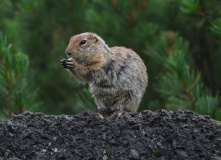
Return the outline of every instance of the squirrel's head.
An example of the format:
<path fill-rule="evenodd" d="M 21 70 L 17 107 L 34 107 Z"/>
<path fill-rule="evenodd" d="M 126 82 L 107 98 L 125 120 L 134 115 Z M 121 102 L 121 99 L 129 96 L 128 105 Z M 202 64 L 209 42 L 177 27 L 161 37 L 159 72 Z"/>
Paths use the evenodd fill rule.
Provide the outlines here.
<path fill-rule="evenodd" d="M 78 64 L 83 65 L 89 65 L 101 62 L 102 61 L 104 61 L 104 51 L 107 46 L 101 37 L 93 33 L 87 32 L 85 33 L 79 34 L 74 36 L 70 39 L 69 44 L 65 52 L 68 56 L 69 58 L 72 57 Z"/>

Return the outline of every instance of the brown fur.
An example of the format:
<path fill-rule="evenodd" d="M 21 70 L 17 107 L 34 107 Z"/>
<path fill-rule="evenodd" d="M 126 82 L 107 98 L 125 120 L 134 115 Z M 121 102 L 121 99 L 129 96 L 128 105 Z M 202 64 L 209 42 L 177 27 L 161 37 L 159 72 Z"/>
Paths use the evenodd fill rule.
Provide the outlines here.
<path fill-rule="evenodd" d="M 124 47 L 115 47 L 109 48 L 101 38 L 97 35 L 93 33 L 81 33 L 83 34 L 76 35 L 71 38 L 68 46 L 66 50 L 66 55 L 67 53 L 69 57 L 73 57 L 74 61 L 68 60 L 62 60 L 62 64 L 64 68 L 68 68 L 74 78 L 81 82 L 85 83 L 89 83 L 90 89 L 95 99 L 98 108 L 107 107 L 115 107 L 121 110 L 133 112 L 136 112 L 139 106 L 141 100 L 146 88 L 147 84 L 147 75 L 146 68 L 143 62 L 137 54 L 133 51 Z"/>

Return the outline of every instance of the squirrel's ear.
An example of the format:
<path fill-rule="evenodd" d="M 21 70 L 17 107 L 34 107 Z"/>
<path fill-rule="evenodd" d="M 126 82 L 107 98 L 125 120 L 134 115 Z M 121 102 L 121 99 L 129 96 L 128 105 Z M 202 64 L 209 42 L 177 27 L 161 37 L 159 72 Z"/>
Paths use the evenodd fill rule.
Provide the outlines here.
<path fill-rule="evenodd" d="M 98 43 L 98 39 L 99 38 L 95 37 L 93 39 L 95 43 Z"/>

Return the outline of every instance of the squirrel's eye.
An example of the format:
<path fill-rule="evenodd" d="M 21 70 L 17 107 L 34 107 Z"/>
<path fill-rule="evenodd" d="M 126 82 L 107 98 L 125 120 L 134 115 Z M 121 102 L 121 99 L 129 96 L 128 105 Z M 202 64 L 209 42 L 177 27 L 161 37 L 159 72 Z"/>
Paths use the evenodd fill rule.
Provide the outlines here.
<path fill-rule="evenodd" d="M 86 44 L 86 40 L 82 40 L 79 45 L 81 46 L 82 45 Z"/>

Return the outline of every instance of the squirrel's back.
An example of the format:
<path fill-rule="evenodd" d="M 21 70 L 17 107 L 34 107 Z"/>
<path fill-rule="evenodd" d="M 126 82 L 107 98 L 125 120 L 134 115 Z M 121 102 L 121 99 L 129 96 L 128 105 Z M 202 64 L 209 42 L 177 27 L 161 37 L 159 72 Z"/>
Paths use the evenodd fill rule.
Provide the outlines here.
<path fill-rule="evenodd" d="M 110 54 L 109 59 L 106 64 L 103 68 L 101 73 L 96 77 L 100 78 L 99 75 L 103 75 L 104 72 L 109 77 L 105 77 L 103 82 L 98 84 L 94 83 L 90 84 L 90 89 L 94 96 L 97 104 L 101 107 L 106 106 L 114 106 L 122 110 L 136 112 L 142 99 L 144 93 L 147 86 L 148 81 L 146 67 L 141 59 L 133 50 L 122 47 L 111 47 L 110 50 Z M 109 78 L 109 81 L 105 80 Z"/>

